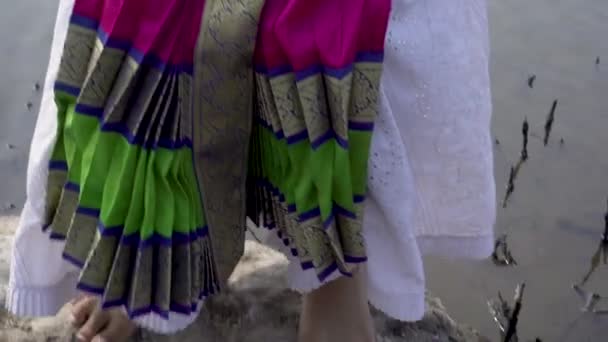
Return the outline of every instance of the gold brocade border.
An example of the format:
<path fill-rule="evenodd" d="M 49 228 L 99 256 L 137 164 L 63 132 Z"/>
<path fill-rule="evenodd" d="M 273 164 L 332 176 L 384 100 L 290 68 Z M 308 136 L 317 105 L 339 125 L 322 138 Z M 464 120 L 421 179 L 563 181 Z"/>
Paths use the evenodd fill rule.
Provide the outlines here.
<path fill-rule="evenodd" d="M 193 95 L 194 115 L 193 119 L 194 137 L 193 145 L 195 166 L 201 191 L 215 259 L 218 269 L 218 276 L 221 286 L 225 283 L 244 252 L 245 224 L 246 173 L 252 117 L 254 88 L 252 64 L 259 18 L 264 4 L 264 0 L 208 0 L 205 5 L 202 23 L 195 54 Z"/>
<path fill-rule="evenodd" d="M 352 94 L 350 101 L 350 111 L 349 120 L 356 122 L 374 122 L 378 114 L 378 103 L 380 82 L 382 71 L 382 64 L 377 62 L 358 62 L 354 64 L 352 85 L 353 83 Z"/>

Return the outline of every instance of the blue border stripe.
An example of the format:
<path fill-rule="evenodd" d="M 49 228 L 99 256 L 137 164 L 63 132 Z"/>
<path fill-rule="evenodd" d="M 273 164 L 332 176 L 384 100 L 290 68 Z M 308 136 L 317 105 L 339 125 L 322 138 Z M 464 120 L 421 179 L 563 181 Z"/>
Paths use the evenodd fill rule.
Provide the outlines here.
<path fill-rule="evenodd" d="M 98 218 L 100 214 L 100 210 L 95 208 L 89 208 L 80 206 L 76 208 L 76 213 L 81 214 L 87 216 Z"/>
<path fill-rule="evenodd" d="M 314 263 L 313 265 L 312 261 L 305 261 L 307 262 L 302 262 L 301 265 L 302 269 L 305 270 L 311 269 L 314 268 Z"/>
<path fill-rule="evenodd" d="M 334 139 L 338 145 L 344 149 L 348 149 L 349 145 L 348 141 L 339 136 L 334 130 L 331 129 L 319 137 L 315 140 L 311 142 L 311 147 L 314 151 L 315 150 L 322 146 L 324 143 Z"/>
<path fill-rule="evenodd" d="M 65 235 L 53 232 L 51 232 L 49 238 L 52 240 L 65 240 L 66 238 L 66 236 Z"/>
<path fill-rule="evenodd" d="M 332 211 L 326 220 L 337 215 L 341 215 L 353 219 L 357 219 L 357 214 L 339 205 L 334 200 Z M 316 207 L 298 215 L 298 220 L 301 222 L 316 218 L 321 216 L 321 212 L 319 207 Z M 276 196 L 280 193 L 279 189 L 272 184 L 268 179 L 258 178 L 255 181 L 257 185 L 265 188 Z M 358 204 L 364 202 L 366 195 L 356 194 L 353 197 L 353 203 Z M 298 210 L 295 204 L 288 204 L 288 212 L 294 213 Z M 324 222 L 323 224 L 326 229 L 328 223 Z M 284 195 L 281 201 L 284 202 Z M 280 230 L 278 234 L 282 234 Z M 272 224 L 277 224 L 273 222 Z"/>
<path fill-rule="evenodd" d="M 208 237 L 209 231 L 208 226 L 200 227 L 189 233 L 173 232 L 172 236 L 168 237 L 155 233 L 144 239 L 141 238 L 139 232 L 128 235 L 122 235 L 124 230 L 124 226 L 105 227 L 102 223 L 98 223 L 98 230 L 100 234 L 105 237 L 113 236 L 114 237 L 120 237 L 121 241 L 121 244 L 131 246 L 131 247 L 136 246 L 141 249 L 147 248 L 158 245 L 170 247 L 170 246 L 187 244 L 200 239 Z M 95 209 L 79 207 L 76 212 L 85 215 L 93 217 L 99 217 L 99 210 Z M 55 240 L 65 240 L 67 236 L 51 232 L 50 237 Z"/>
<path fill-rule="evenodd" d="M 313 150 L 315 150 L 319 148 L 324 143 L 330 140 L 336 136 L 336 135 L 333 130 L 329 130 L 323 134 L 316 139 L 312 141 L 311 142 L 311 146 Z"/>
<path fill-rule="evenodd" d="M 77 259 L 64 252 L 62 255 L 63 259 L 80 268 L 84 267 L 84 263 Z"/>
<path fill-rule="evenodd" d="M 373 131 L 374 127 L 374 122 L 363 122 L 349 121 L 348 123 L 348 127 L 350 130 L 363 131 Z"/>
<path fill-rule="evenodd" d="M 62 91 L 77 97 L 80 93 L 80 88 L 68 85 L 64 83 L 57 81 L 56 81 L 54 85 L 54 89 L 57 91 Z"/>
<path fill-rule="evenodd" d="M 302 141 L 308 139 L 308 131 L 306 130 L 304 130 L 291 136 L 287 136 L 286 139 L 288 144 L 294 144 Z"/>
<path fill-rule="evenodd" d="M 321 212 L 319 207 L 317 207 L 313 209 L 303 213 L 299 215 L 299 219 L 302 221 L 306 221 L 320 216 L 321 214 Z"/>
<path fill-rule="evenodd" d="M 367 262 L 368 258 L 366 257 L 358 257 L 346 255 L 344 255 L 345 261 L 349 263 L 360 263 Z"/>
<path fill-rule="evenodd" d="M 293 135 L 285 137 L 283 130 L 276 131 L 260 117 L 256 117 L 256 122 L 263 128 L 271 131 L 278 140 L 286 139 L 287 143 L 290 145 L 303 141 L 309 138 L 309 134 L 307 128 Z M 341 147 L 345 149 L 349 149 L 349 142 L 343 138 L 332 129 L 330 129 L 314 140 L 310 142 L 312 150 L 316 150 L 325 143 L 333 139 Z M 374 123 L 368 123 L 349 121 L 348 125 L 349 129 L 356 131 L 373 131 L 374 127 Z"/>
<path fill-rule="evenodd" d="M 332 212 L 329 216 L 329 217 L 324 220 L 323 225 L 324 229 L 328 229 L 332 224 L 333 223 L 335 218 L 335 214 Z"/>
<path fill-rule="evenodd" d="M 360 52 L 357 54 L 356 61 L 359 62 L 369 62 L 382 63 L 384 60 L 384 52 L 382 51 L 371 51 L 367 52 Z"/>
<path fill-rule="evenodd" d="M 354 195 L 354 199 L 353 197 L 354 203 L 361 203 L 365 201 L 366 197 L 365 195 Z"/>
<path fill-rule="evenodd" d="M 104 112 L 104 108 L 102 107 L 98 107 L 87 105 L 81 103 L 77 103 L 75 107 L 75 112 L 82 115 L 90 116 L 102 119 Z"/>
<path fill-rule="evenodd" d="M 54 170 L 68 171 L 68 166 L 67 161 L 59 160 L 51 160 L 49 163 L 49 169 Z"/>
<path fill-rule="evenodd" d="M 80 192 L 80 185 L 77 184 L 73 182 L 66 182 L 64 186 L 65 189 L 71 191 L 76 192 Z"/>
<path fill-rule="evenodd" d="M 160 148 L 175 150 L 185 147 L 192 149 L 193 145 L 191 138 L 183 138 L 179 140 L 172 140 L 165 137 L 161 138 L 157 141 L 144 142 L 145 136 L 141 134 L 134 135 L 129 129 L 125 122 L 103 122 L 103 108 L 99 107 L 94 107 L 81 104 L 77 104 L 75 109 L 76 113 L 82 115 L 99 118 L 100 128 L 101 132 L 110 132 L 122 135 L 130 145 L 135 145 L 148 150 L 154 150 Z M 52 161 L 48 168 L 62 170 L 67 170 L 67 162 L 61 161 Z"/>
<path fill-rule="evenodd" d="M 321 63 L 316 64 L 295 73 L 296 81 L 300 81 L 316 74 L 326 74 L 336 78 L 341 79 L 350 73 L 353 69 L 355 63 L 382 63 L 384 59 L 384 53 L 380 51 L 357 52 L 354 62 L 340 68 L 334 68 L 326 66 Z M 294 73 L 294 69 L 289 65 L 285 65 L 273 68 L 269 68 L 263 65 L 256 64 L 253 69 L 258 73 L 263 74 L 270 78 L 281 76 L 290 73 Z"/>
<path fill-rule="evenodd" d="M 99 22 L 93 19 L 87 18 L 87 17 L 76 14 L 73 13 L 70 19 L 70 23 L 73 24 L 86 28 L 91 29 L 96 31 L 99 26 Z"/>

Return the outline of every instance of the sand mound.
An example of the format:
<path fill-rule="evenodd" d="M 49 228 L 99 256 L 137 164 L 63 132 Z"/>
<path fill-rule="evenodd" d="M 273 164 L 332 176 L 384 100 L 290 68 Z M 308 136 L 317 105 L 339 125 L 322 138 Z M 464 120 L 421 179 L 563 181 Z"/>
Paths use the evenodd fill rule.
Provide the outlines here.
<path fill-rule="evenodd" d="M 295 341 L 300 299 L 297 294 L 285 288 L 286 259 L 278 253 L 255 242 L 247 241 L 245 254 L 231 280 L 231 289 L 209 301 L 197 322 L 184 331 L 172 337 L 161 336 L 141 331 L 134 341 L 183 342 L 216 341 L 244 342 Z M 427 297 L 428 310 L 425 319 L 416 323 L 402 323 L 389 319 L 380 312 L 374 311 L 374 316 L 379 342 L 398 341 L 487 341 L 471 329 L 459 325 L 451 319 L 438 299 Z M 72 332 L 66 321 L 68 305 L 55 317 L 32 319 L 18 319 L 4 311 L 0 311 L 0 341 L 52 341 L 57 342 L 72 341 Z M 7 252 L 16 222 L 15 218 L 0 219 L 0 283 L 4 288 L 7 278 L 9 256 Z M 5 298 L 0 292 L 0 302 Z"/>

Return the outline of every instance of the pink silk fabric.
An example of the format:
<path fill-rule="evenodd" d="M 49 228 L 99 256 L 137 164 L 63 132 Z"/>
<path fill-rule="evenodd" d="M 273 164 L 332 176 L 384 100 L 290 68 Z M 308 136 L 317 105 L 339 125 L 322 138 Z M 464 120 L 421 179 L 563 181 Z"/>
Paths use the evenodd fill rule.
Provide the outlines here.
<path fill-rule="evenodd" d="M 163 64 L 182 65 L 192 65 L 204 8 L 205 0 L 76 0 L 73 12 L 73 18 L 89 19 L 91 26 L 97 24 L 98 33 L 104 43 L 108 45 L 128 49 L 131 54 L 155 59 Z"/>
<path fill-rule="evenodd" d="M 361 53 L 382 53 L 391 2 L 390 0 L 267 0 L 260 21 L 255 57 L 255 65 L 270 72 L 289 69 L 298 73 L 316 66 L 321 66 L 332 69 L 338 69 L 350 66 Z"/>

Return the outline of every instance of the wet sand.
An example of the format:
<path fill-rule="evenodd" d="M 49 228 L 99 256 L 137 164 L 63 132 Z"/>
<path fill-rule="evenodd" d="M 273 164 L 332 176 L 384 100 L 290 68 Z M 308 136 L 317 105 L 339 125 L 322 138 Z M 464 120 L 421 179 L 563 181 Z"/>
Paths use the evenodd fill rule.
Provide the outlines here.
<path fill-rule="evenodd" d="M 476 263 L 427 259 L 426 267 L 430 289 L 441 298 L 457 321 L 465 322 L 481 330 L 484 335 L 495 337 L 497 330 L 489 315 L 485 301 L 499 290 L 510 298 L 517 282 L 526 281 L 527 287 L 520 325 L 521 335 L 526 340 L 539 336 L 545 341 L 605 341 L 608 337 L 608 316 L 597 317 L 579 312 L 580 301 L 569 287 L 584 274 L 603 230 L 603 215 L 606 210 L 608 163 L 608 67 L 608 3 L 604 0 L 490 0 L 494 110 L 494 134 L 501 143 L 495 148 L 496 176 L 501 201 L 510 165 L 518 160 L 521 143 L 521 122 L 527 116 L 534 136 L 542 136 L 544 121 L 554 99 L 559 98 L 552 138 L 545 148 L 540 139 L 532 136 L 529 148 L 530 159 L 524 166 L 516 183 L 516 189 L 508 208 L 499 210 L 497 232 L 508 232 L 510 247 L 520 266 L 513 268 L 498 268 L 488 261 Z M 15 214 L 23 204 L 28 150 L 41 94 L 35 90 L 35 83 L 43 83 L 57 1 L 21 0 L 0 13 L 0 40 L 3 44 L 0 87 L 0 176 L 0 214 Z M 608 266 L 603 266 L 590 282 L 591 288 L 608 296 Z M 530 74 L 537 74 L 534 89 L 529 89 L 526 82 Z M 6 270 L 0 269 L 0 282 L 5 282 Z M 599 66 L 594 65 L 597 55 L 601 58 Z M 563 137 L 564 145 L 558 143 Z"/>

